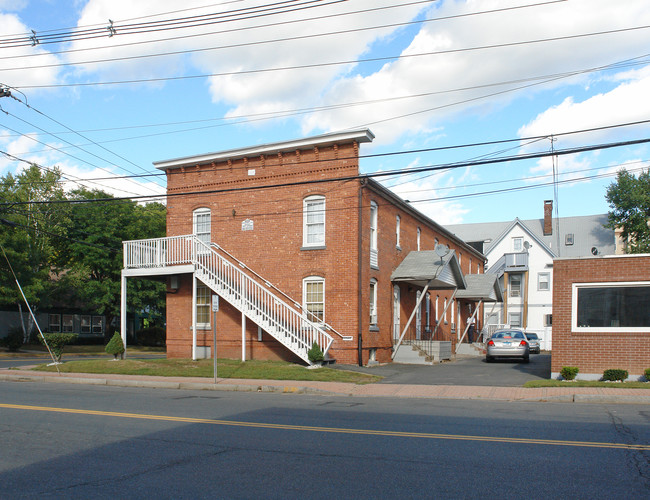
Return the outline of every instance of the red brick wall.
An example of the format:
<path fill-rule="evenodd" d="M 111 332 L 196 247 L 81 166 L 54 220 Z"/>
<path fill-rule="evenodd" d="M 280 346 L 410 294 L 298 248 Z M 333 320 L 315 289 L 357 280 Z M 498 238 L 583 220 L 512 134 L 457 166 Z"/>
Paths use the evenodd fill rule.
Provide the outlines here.
<path fill-rule="evenodd" d="M 405 256 L 417 247 L 416 239 L 417 227 L 422 228 L 421 249 L 433 249 L 435 238 L 455 249 L 454 244 L 425 223 L 370 188 L 363 188 L 361 210 L 359 210 L 359 191 L 363 182 L 358 180 L 300 184 L 295 182 L 357 176 L 358 172 L 358 144 L 350 143 L 287 154 L 250 158 L 174 170 L 167 174 L 169 195 L 182 194 L 169 198 L 167 214 L 167 236 L 192 234 L 192 211 L 205 206 L 211 210 L 211 239 L 295 300 L 302 302 L 302 279 L 314 275 L 325 278 L 325 321 L 342 334 L 354 336 L 352 341 L 344 341 L 336 336 L 329 354 L 342 364 L 356 364 L 358 360 L 358 333 L 362 335 L 364 364 L 368 362 L 369 349 L 376 349 L 378 362 L 389 362 L 392 348 L 393 290 L 390 275 Z M 167 344 L 169 357 L 189 357 L 191 353 L 191 276 L 181 279 L 178 291 L 167 295 Z M 324 249 L 302 249 L 303 199 L 311 194 L 325 196 L 326 224 Z M 241 314 L 225 304 L 218 313 L 218 356 L 239 358 L 241 354 Z M 246 359 L 297 359 L 266 334 L 261 342 L 257 340 L 257 327 L 249 321 L 246 327 Z M 379 270 L 371 270 L 369 259 L 370 200 L 379 205 Z M 379 331 L 369 331 L 369 284 L 372 277 L 378 280 L 378 313 Z M 415 302 L 416 290 L 402 285 L 402 324 L 406 323 Z M 358 251 L 359 212 L 362 216 L 361 290 L 359 294 Z M 209 331 L 198 336 L 198 345 L 211 346 L 213 334 Z M 396 217 L 401 216 L 401 251 L 396 248 Z M 443 326 L 437 337 L 442 340 L 451 339 L 450 324 Z M 253 231 L 242 231 L 242 221 L 253 220 Z M 468 272 L 469 256 L 463 258 L 463 271 Z M 437 293 L 443 298 L 452 293 L 431 291 L 433 299 Z M 359 295 L 361 299 L 361 326 L 358 321 Z M 477 259 L 474 255 L 472 268 L 475 272 Z"/>
<path fill-rule="evenodd" d="M 554 261 L 553 298 L 553 339 L 552 372 L 559 373 L 563 366 L 577 366 L 580 370 L 580 374 L 601 374 L 607 369 L 618 368 L 627 370 L 632 375 L 641 375 L 646 368 L 650 368 L 650 332 L 622 332 L 589 333 L 571 331 L 572 307 L 572 287 L 573 283 L 650 281 L 650 256 L 619 256 L 577 259 L 560 259 Z"/>

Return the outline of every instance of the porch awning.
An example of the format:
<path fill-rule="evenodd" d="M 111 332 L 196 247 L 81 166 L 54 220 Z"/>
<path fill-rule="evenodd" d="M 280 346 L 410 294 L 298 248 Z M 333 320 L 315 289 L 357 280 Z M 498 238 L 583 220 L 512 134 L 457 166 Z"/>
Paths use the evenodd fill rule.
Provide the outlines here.
<path fill-rule="evenodd" d="M 503 302 L 503 296 L 497 275 L 493 274 L 469 274 L 464 277 L 467 284 L 467 288 L 463 290 L 459 290 L 456 296 L 459 299 L 488 302 Z"/>
<path fill-rule="evenodd" d="M 461 290 L 466 288 L 466 282 L 462 273 L 454 250 L 452 250 L 446 255 L 441 257 L 434 251 L 411 251 L 393 272 L 391 276 L 391 281 L 396 282 L 404 282 L 424 288 L 430 282 L 429 289 L 457 289 Z"/>

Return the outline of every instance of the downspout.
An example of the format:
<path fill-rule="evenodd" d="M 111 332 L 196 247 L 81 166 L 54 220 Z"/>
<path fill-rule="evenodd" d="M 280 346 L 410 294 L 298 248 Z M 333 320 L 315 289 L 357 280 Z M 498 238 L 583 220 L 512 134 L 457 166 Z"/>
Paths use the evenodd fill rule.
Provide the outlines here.
<path fill-rule="evenodd" d="M 362 264 L 363 266 L 362 249 L 363 223 L 363 208 L 362 204 L 363 196 L 363 189 L 366 184 L 366 180 L 362 179 L 360 184 L 358 196 L 358 232 L 357 236 L 358 240 L 358 250 L 357 248 L 358 260 L 357 264 L 358 272 L 358 295 L 357 299 L 358 303 L 358 343 L 357 347 L 358 351 L 358 366 L 363 366 L 363 345 L 362 336 L 363 314 L 362 299 L 363 281 Z"/>

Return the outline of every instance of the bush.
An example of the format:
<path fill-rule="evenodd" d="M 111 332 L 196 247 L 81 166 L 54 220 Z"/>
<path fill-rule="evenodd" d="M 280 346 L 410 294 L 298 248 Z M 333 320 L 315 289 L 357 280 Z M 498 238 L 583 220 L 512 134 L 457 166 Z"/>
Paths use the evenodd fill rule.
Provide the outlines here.
<path fill-rule="evenodd" d="M 560 371 L 560 375 L 566 380 L 574 380 L 578 373 L 580 368 L 576 367 L 564 366 Z"/>
<path fill-rule="evenodd" d="M 323 361 L 324 357 L 324 355 L 321 349 L 318 344 L 314 341 L 311 348 L 308 352 L 308 358 L 310 362 L 314 363 Z"/>
<path fill-rule="evenodd" d="M 137 343 L 142 346 L 150 346 L 154 347 L 159 346 L 164 346 L 166 341 L 166 332 L 163 327 L 155 326 L 150 327 L 138 330 L 135 335 Z"/>
<path fill-rule="evenodd" d="M 60 362 L 61 357 L 65 346 L 72 343 L 77 339 L 78 335 L 73 333 L 44 333 L 43 335 L 54 357 L 56 362 Z M 39 335 L 39 341 L 44 345 L 43 337 Z"/>
<path fill-rule="evenodd" d="M 650 382 L 650 368 L 648 368 L 644 370 L 644 374 L 646 381 Z"/>
<path fill-rule="evenodd" d="M 22 330 L 18 327 L 14 327 L 9 330 L 8 335 L 0 340 L 0 345 L 7 348 L 10 352 L 14 352 L 18 351 L 23 344 L 23 337 Z"/>
<path fill-rule="evenodd" d="M 105 348 L 105 350 L 108 354 L 112 354 L 114 357 L 116 359 L 124 353 L 125 349 L 121 336 L 119 332 L 115 332 L 113 336 L 108 343 Z"/>
<path fill-rule="evenodd" d="M 627 379 L 629 374 L 627 370 L 619 369 L 606 369 L 603 375 L 602 380 L 607 381 L 623 381 Z"/>

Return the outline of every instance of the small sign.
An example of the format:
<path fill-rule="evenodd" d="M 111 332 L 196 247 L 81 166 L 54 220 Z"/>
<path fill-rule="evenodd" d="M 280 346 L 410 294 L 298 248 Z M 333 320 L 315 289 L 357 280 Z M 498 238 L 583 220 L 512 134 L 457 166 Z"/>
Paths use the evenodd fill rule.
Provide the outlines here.
<path fill-rule="evenodd" d="M 241 224 L 242 231 L 252 231 L 254 228 L 254 221 L 250 219 L 245 219 L 247 220 L 242 221 L 242 226 Z"/>
<path fill-rule="evenodd" d="M 213 312 L 217 312 L 219 309 L 219 296 L 215 294 L 213 294 L 212 297 L 212 310 Z"/>

